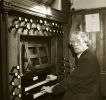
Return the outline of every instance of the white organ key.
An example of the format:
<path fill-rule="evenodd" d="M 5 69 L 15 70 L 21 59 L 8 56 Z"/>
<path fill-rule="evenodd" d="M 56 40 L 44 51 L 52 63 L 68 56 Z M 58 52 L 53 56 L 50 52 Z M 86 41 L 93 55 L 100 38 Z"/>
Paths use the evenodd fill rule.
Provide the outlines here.
<path fill-rule="evenodd" d="M 46 80 L 38 83 L 25 88 L 25 92 L 37 87 L 44 84 L 49 82 L 49 80 Z"/>
<path fill-rule="evenodd" d="M 39 92 L 35 94 L 33 94 L 33 99 L 35 99 L 40 96 L 41 96 L 47 92 L 44 91 L 40 91 L 42 92 Z"/>

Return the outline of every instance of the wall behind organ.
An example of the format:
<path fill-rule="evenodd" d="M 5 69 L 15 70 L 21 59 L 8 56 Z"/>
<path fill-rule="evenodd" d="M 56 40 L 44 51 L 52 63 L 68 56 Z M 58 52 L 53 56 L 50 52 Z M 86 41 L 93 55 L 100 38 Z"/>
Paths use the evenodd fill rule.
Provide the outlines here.
<path fill-rule="evenodd" d="M 106 5 L 106 0 L 70 0 L 70 2 L 73 1 L 73 6 L 72 7 L 76 9 L 83 9 L 94 8 L 105 7 Z"/>

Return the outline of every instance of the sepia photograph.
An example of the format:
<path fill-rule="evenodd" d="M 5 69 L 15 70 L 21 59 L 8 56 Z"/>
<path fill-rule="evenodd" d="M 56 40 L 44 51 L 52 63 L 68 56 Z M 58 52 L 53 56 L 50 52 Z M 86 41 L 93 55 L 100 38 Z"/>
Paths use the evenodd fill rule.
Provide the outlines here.
<path fill-rule="evenodd" d="M 0 100 L 106 100 L 106 0 L 0 0 Z"/>

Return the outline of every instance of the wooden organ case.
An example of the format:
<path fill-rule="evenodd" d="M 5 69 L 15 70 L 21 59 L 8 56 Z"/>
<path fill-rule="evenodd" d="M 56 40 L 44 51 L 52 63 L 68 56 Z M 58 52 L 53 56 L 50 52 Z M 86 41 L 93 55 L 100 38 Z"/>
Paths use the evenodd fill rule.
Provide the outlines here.
<path fill-rule="evenodd" d="M 68 71 L 69 67 L 70 66 L 63 64 L 68 62 L 63 56 L 63 43 L 64 27 L 64 23 L 65 23 L 64 19 L 68 17 L 61 12 L 53 9 L 51 9 L 45 6 L 43 6 L 43 10 L 48 8 L 51 12 L 51 14 L 47 14 L 43 11 L 40 12 L 41 9 L 30 9 L 32 4 L 33 5 L 38 6 L 35 2 L 28 0 L 23 1 L 19 0 L 13 0 L 10 2 L 3 2 L 4 7 L 6 7 L 4 11 L 1 15 L 6 16 L 2 19 L 5 19 L 6 25 L 5 23 L 7 42 L 7 61 L 8 73 L 9 77 L 8 78 L 9 96 L 10 100 L 35 100 L 33 99 L 40 100 L 46 100 L 46 93 L 42 91 L 41 92 L 41 87 L 47 85 L 53 85 L 57 83 L 57 81 L 61 80 L 63 76 L 67 74 L 69 70 Z M 48 81 L 47 82 L 46 77 L 50 74 L 60 75 L 60 78 L 54 81 Z M 39 5 L 40 8 L 42 8 L 42 5 Z"/>

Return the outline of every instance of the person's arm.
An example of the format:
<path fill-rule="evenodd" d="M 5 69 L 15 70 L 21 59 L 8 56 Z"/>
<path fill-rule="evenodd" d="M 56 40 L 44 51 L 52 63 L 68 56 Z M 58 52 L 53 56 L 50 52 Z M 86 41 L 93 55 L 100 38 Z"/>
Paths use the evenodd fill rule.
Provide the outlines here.
<path fill-rule="evenodd" d="M 72 74 L 62 81 L 52 89 L 53 94 L 59 94 L 64 92 L 77 86 L 80 84 L 82 84 L 86 81 L 90 81 L 94 79 L 93 78 L 96 71 L 97 73 L 97 67 L 96 69 L 97 65 L 95 68 L 95 63 L 96 65 L 95 61 L 86 57 L 85 57 L 81 59 L 80 60 L 76 66 L 75 65 L 76 69 L 72 72 Z"/>
<path fill-rule="evenodd" d="M 82 84 L 87 81 L 90 81 L 95 79 L 95 73 L 99 73 L 97 72 L 98 70 L 95 60 L 91 59 L 87 57 L 83 57 L 83 59 L 82 57 L 76 66 L 75 65 L 76 69 L 71 73 L 73 74 L 70 75 L 65 79 L 55 86 L 53 87 L 49 87 L 45 90 L 48 90 L 48 88 L 51 92 L 52 93 L 56 95 L 57 94 L 63 93 L 64 92 L 77 86 L 80 84 Z"/>

